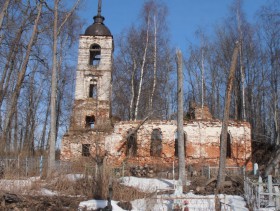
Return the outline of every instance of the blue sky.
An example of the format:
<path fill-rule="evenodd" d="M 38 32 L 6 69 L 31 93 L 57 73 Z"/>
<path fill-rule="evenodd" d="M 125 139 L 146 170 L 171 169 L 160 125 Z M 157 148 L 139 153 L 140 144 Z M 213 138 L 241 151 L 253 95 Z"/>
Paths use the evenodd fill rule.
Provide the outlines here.
<path fill-rule="evenodd" d="M 229 10 L 229 6 L 232 4 L 233 0 L 161 0 L 168 6 L 169 13 L 167 20 L 169 27 L 170 40 L 173 46 L 177 48 L 186 49 L 186 46 L 191 42 L 195 42 L 194 34 L 198 27 L 202 28 L 207 32 L 211 33 L 211 29 L 225 18 Z M 111 31 L 114 37 L 118 36 L 124 30 L 130 26 L 134 22 L 136 22 L 140 15 L 140 10 L 145 0 L 102 0 L 102 14 L 105 18 L 105 24 Z M 98 0 L 84 0 L 84 1 L 81 7 L 80 15 L 85 21 L 85 25 L 81 34 L 83 33 L 87 26 L 89 26 L 93 21 L 92 17 L 97 14 L 97 8 Z M 255 15 L 258 9 L 268 1 L 266 0 L 244 0 L 243 8 L 247 18 L 250 22 L 254 21 Z"/>

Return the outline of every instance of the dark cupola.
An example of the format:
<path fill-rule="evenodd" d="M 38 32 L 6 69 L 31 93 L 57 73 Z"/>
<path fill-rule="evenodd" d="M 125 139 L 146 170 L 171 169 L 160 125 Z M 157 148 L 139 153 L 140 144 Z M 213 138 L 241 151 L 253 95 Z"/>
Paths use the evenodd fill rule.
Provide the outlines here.
<path fill-rule="evenodd" d="M 98 5 L 98 15 L 93 17 L 94 21 L 94 23 L 87 28 L 84 35 L 87 36 L 112 36 L 110 30 L 105 26 L 103 22 L 105 19 L 101 14 L 101 0 L 99 0 Z"/>

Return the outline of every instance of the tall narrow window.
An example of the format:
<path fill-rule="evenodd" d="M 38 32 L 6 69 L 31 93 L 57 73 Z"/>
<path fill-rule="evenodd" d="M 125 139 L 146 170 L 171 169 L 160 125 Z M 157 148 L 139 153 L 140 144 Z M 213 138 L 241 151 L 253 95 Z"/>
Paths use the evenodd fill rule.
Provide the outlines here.
<path fill-rule="evenodd" d="M 162 135 L 160 130 L 158 129 L 154 129 L 152 132 L 151 136 L 151 140 L 150 155 L 152 156 L 159 157 L 161 156 L 162 148 Z"/>
<path fill-rule="evenodd" d="M 85 127 L 88 129 L 93 129 L 94 127 L 95 122 L 95 118 L 92 114 L 92 116 L 86 116 L 86 123 Z"/>
<path fill-rule="evenodd" d="M 97 97 L 97 81 L 92 79 L 91 79 L 89 87 L 89 97 L 92 98 L 96 99 Z"/>
<path fill-rule="evenodd" d="M 137 156 L 137 135 L 135 133 L 131 133 L 132 130 L 130 130 L 129 129 L 128 134 L 130 134 L 127 139 L 126 155 L 126 156 L 130 157 L 134 157 Z"/>
<path fill-rule="evenodd" d="M 90 144 L 82 144 L 82 156 L 89 157 L 90 155 Z"/>
<path fill-rule="evenodd" d="M 178 143 L 178 133 L 176 130 L 175 137 L 175 142 L 174 146 L 175 148 L 175 152 L 174 154 L 177 158 L 178 156 L 178 152 L 179 148 Z M 186 155 L 186 135 L 184 132 L 184 151 Z"/>
<path fill-rule="evenodd" d="M 229 133 L 227 133 L 227 149 L 226 156 L 227 158 L 231 158 L 232 157 L 231 150 L 231 137 Z"/>
<path fill-rule="evenodd" d="M 95 44 L 93 44 L 90 48 L 90 59 L 89 64 L 93 66 L 98 66 L 100 62 L 101 56 L 101 47 L 99 45 Z"/>
<path fill-rule="evenodd" d="M 231 137 L 229 133 L 227 133 L 227 141 L 226 139 L 227 143 L 226 156 L 226 158 L 231 158 L 232 157 L 231 148 Z M 221 141 L 221 134 L 220 136 L 220 143 Z"/>

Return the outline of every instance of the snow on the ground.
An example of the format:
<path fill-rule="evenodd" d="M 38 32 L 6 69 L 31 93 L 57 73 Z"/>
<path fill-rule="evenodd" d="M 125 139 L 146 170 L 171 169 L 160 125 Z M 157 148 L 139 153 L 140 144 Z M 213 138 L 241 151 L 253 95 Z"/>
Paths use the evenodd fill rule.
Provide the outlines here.
<path fill-rule="evenodd" d="M 153 198 L 139 199 L 132 201 L 133 211 L 144 211 L 148 210 L 155 211 L 166 211 L 171 210 L 175 203 L 185 204 L 189 209 L 189 211 L 196 210 L 215 210 L 215 196 L 213 195 L 204 196 L 200 195 L 196 195 L 191 192 L 187 194 L 176 195 L 172 194 L 168 195 L 155 195 Z M 156 189 L 173 189 L 174 184 L 174 180 L 158 179 L 151 179 L 132 177 L 125 177 L 120 179 L 121 183 L 126 186 L 133 187 L 141 191 L 150 193 L 156 191 Z M 222 210 L 245 211 L 249 211 L 246 207 L 246 203 L 243 197 L 239 196 L 223 195 L 219 195 L 219 199 L 222 203 Z M 80 209 L 85 208 L 88 210 L 94 209 L 103 208 L 107 205 L 107 200 L 90 200 L 88 201 L 80 203 Z M 112 203 L 114 211 L 124 210 L 118 206 L 114 200 Z"/>
<path fill-rule="evenodd" d="M 205 196 L 192 194 L 191 192 L 187 194 L 183 194 L 179 197 L 174 195 L 162 195 L 155 199 L 145 199 L 135 200 L 131 202 L 134 210 L 141 211 L 149 210 L 156 211 L 160 210 L 161 211 L 165 211 L 172 210 L 173 204 L 181 200 L 184 205 L 189 208 L 189 211 L 196 210 L 215 210 L 215 196 L 211 195 Z M 239 196 L 223 195 L 219 195 L 219 198 L 222 203 L 222 210 L 245 211 L 249 211 L 246 207 L 246 203 L 243 197 Z"/>
<path fill-rule="evenodd" d="M 178 198 L 173 195 L 166 196 L 168 195 L 157 196 L 159 198 L 141 199 L 135 200 L 131 202 L 133 208 L 132 211 L 144 211 L 148 210 L 155 211 L 167 211 L 172 210 L 173 203 L 175 203 Z M 179 200 L 186 202 L 185 206 L 189 208 L 189 211 L 202 210 L 215 210 L 215 195 L 206 196 L 190 194 L 181 195 Z M 248 211 L 246 204 L 243 198 L 239 196 L 223 195 L 219 195 L 220 201 L 228 204 L 222 204 L 222 210 L 243 211 Z M 81 202 L 79 206 L 79 210 L 93 210 L 107 206 L 107 200 L 90 200 L 88 201 Z M 123 211 L 123 209 L 118 206 L 116 201 L 112 201 L 113 211 Z"/>
<path fill-rule="evenodd" d="M 72 182 L 85 178 L 85 175 L 83 174 L 67 174 L 66 176 L 65 174 L 65 179 L 69 180 L 70 181 L 74 181 Z"/>
<path fill-rule="evenodd" d="M 43 187 L 40 191 L 41 195 L 50 196 L 54 196 L 59 195 L 56 191 L 52 191 L 48 189 L 44 188 Z"/>
<path fill-rule="evenodd" d="M 172 189 L 174 185 L 174 181 L 173 180 L 161 179 L 142 178 L 132 177 L 124 177 L 120 179 L 122 185 L 123 184 L 127 186 L 132 187 L 133 187 L 143 192 L 149 192 L 149 193 L 157 191 L 155 190 L 158 189 Z"/>
<path fill-rule="evenodd" d="M 107 201 L 103 200 L 88 200 L 90 201 L 85 201 L 80 203 L 79 205 L 79 209 L 77 210 L 81 211 L 85 209 L 86 207 L 86 210 L 95 210 L 99 208 L 103 208 L 107 206 Z M 111 201 L 111 206 L 112 204 L 113 211 L 125 211 L 120 207 L 118 206 L 116 201 Z"/>

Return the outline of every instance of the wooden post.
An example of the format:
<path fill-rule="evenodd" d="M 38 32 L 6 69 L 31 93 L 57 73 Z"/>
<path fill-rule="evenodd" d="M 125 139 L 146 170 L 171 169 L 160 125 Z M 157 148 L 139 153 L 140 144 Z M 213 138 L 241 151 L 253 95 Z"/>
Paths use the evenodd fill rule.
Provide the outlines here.
<path fill-rule="evenodd" d="M 274 190 L 276 195 L 275 198 L 275 206 L 276 210 L 280 210 L 280 192 L 278 186 L 274 186 Z"/>
<path fill-rule="evenodd" d="M 124 161 L 122 164 L 122 177 L 124 177 L 125 165 Z"/>
<path fill-rule="evenodd" d="M 256 176 L 258 172 L 258 164 L 256 163 L 254 163 L 254 175 Z"/>
<path fill-rule="evenodd" d="M 183 81 L 182 62 L 182 54 L 180 50 L 177 50 L 176 54 L 177 72 L 177 81 L 178 79 L 177 86 L 178 103 L 177 120 L 177 125 L 178 143 L 178 147 L 179 167 L 179 178 L 178 183 L 183 187 L 187 186 L 186 185 L 185 163 L 184 139 L 183 120 Z"/>
<path fill-rule="evenodd" d="M 257 195 L 257 207 L 259 210 L 260 206 L 260 201 L 261 199 L 260 194 L 263 193 L 263 182 L 261 177 L 259 176 L 258 184 Z"/>
<path fill-rule="evenodd" d="M 237 63 L 239 44 L 237 43 L 239 42 L 235 43 L 235 46 L 232 58 L 231 65 L 228 78 L 225 100 L 224 113 L 222 124 L 221 138 L 220 143 L 220 151 L 219 168 L 217 180 L 217 188 L 220 192 L 222 188 L 223 190 L 225 178 L 226 164 L 226 160 L 227 142 L 228 126 L 230 105 L 232 88 L 233 84 L 235 71 Z"/>
<path fill-rule="evenodd" d="M 272 179 L 272 175 L 268 175 L 268 182 L 267 187 L 268 185 L 269 199 L 268 206 L 274 206 L 273 197 L 272 193 L 273 194 Z"/>

